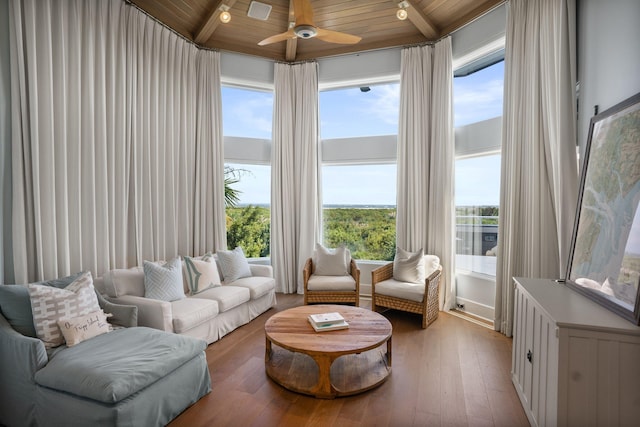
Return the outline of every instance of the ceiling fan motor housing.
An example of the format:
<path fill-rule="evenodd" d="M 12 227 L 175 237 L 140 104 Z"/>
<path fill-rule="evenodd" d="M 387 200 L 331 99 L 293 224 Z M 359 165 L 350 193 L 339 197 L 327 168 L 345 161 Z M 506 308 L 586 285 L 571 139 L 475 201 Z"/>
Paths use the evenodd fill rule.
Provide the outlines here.
<path fill-rule="evenodd" d="M 317 30 L 314 26 L 308 25 L 299 25 L 294 28 L 295 33 L 298 37 L 306 39 L 314 37 L 317 35 Z"/>

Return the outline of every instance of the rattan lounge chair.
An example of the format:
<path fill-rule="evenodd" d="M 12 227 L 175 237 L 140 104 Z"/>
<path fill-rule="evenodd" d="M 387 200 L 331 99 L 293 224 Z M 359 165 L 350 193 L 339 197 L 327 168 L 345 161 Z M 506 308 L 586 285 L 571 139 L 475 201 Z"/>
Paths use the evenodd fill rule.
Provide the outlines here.
<path fill-rule="evenodd" d="M 403 294 L 402 287 L 407 285 L 393 279 L 393 262 L 376 269 L 372 273 L 372 310 L 375 311 L 382 307 L 415 313 L 422 315 L 422 328 L 424 329 L 438 317 L 439 311 L 439 287 L 442 274 L 442 266 L 439 266 L 430 276 L 426 278 L 424 288 L 420 288 L 421 300 L 419 301 L 403 298 L 398 296 Z M 413 285 L 415 289 L 421 285 Z M 379 285 L 383 282 L 383 286 Z"/>
<path fill-rule="evenodd" d="M 303 271 L 304 295 L 304 304 L 315 303 L 352 303 L 356 306 L 359 306 L 360 271 L 352 258 L 350 262 L 350 276 L 314 276 L 314 267 L 312 257 L 306 261 Z"/>

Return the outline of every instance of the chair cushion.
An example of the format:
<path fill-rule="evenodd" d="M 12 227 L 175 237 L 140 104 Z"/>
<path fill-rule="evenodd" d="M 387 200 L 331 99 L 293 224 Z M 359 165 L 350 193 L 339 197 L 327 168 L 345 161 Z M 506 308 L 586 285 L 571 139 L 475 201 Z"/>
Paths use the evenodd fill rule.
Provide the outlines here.
<path fill-rule="evenodd" d="M 378 294 L 385 295 L 418 302 L 422 302 L 424 297 L 425 283 L 419 284 L 398 281 L 394 279 L 389 279 L 375 284 L 375 293 Z"/>
<path fill-rule="evenodd" d="M 239 279 L 233 282 L 232 285 L 246 288 L 250 290 L 250 298 L 254 300 L 261 297 L 266 294 L 275 289 L 275 279 L 270 277 L 258 276 L 248 277 Z"/>
<path fill-rule="evenodd" d="M 64 289 L 36 284 L 29 284 L 28 286 L 33 316 L 33 320 L 37 336 L 43 341 L 46 348 L 49 349 L 64 344 L 64 337 L 58 325 L 58 319 L 82 316 L 97 311 L 101 311 L 93 285 L 91 272 L 86 272 Z"/>
<path fill-rule="evenodd" d="M 173 324 L 174 332 L 181 333 L 208 321 L 218 315 L 219 309 L 217 301 L 213 300 L 193 298 L 189 297 L 171 303 L 173 319 Z"/>
<path fill-rule="evenodd" d="M 27 285 L 0 285 L 0 311 L 14 329 L 23 335 L 36 338 L 37 336 L 34 325 L 30 299 Z M 46 286 L 50 286 L 58 288 L 63 288 L 70 284 L 82 275 L 82 271 L 75 274 L 62 278 L 32 283 Z"/>
<path fill-rule="evenodd" d="M 119 329 L 107 334 L 100 335 L 73 347 L 65 348 L 54 355 L 45 367 L 35 373 L 35 383 L 45 387 L 107 404 L 114 404 L 144 389 L 177 369 L 206 349 L 206 342 L 195 338 L 142 327 Z"/>
<path fill-rule="evenodd" d="M 437 270 L 440 266 L 440 261 L 439 257 L 435 255 L 425 254 L 424 257 L 425 274 L 425 278 L 427 278 Z"/>
<path fill-rule="evenodd" d="M 314 274 L 310 276 L 307 285 L 307 289 L 313 291 L 355 291 L 355 281 L 352 276 L 323 276 Z"/>
<path fill-rule="evenodd" d="M 248 288 L 230 285 L 223 285 L 223 286 L 211 288 L 202 292 L 190 298 L 197 299 L 210 299 L 218 302 L 219 312 L 225 312 L 250 300 L 250 291 Z"/>
<path fill-rule="evenodd" d="M 351 257 L 349 250 L 344 247 L 339 247 L 335 249 L 329 249 L 320 244 L 316 244 L 313 256 L 314 269 L 313 273 L 322 276 L 345 276 L 349 274 L 349 269 Z"/>
<path fill-rule="evenodd" d="M 419 251 L 412 253 L 397 247 L 393 267 L 393 278 L 398 281 L 419 284 L 424 284 L 425 280 L 425 274 L 423 250 L 421 248 Z"/>

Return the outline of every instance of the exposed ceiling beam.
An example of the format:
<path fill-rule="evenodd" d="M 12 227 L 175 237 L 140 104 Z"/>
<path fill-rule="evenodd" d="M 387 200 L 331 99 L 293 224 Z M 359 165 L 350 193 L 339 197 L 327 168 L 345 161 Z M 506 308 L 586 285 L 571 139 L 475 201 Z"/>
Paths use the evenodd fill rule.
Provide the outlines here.
<path fill-rule="evenodd" d="M 404 0 L 409 6 L 406 8 L 408 20 L 429 40 L 433 40 L 438 38 L 440 33 L 437 28 L 432 22 L 424 13 L 422 9 L 417 4 L 418 2 L 414 0 Z M 394 4 L 398 5 L 402 0 L 391 0 Z"/>
<path fill-rule="evenodd" d="M 217 28 L 221 23 L 219 19 L 220 13 L 221 13 L 220 6 L 224 4 L 230 8 L 231 8 L 237 0 L 217 0 L 214 2 L 215 6 L 205 18 L 194 36 L 194 41 L 198 44 L 202 44 L 209 40 Z"/>
<path fill-rule="evenodd" d="M 297 46 L 297 38 L 293 38 L 286 41 L 286 46 L 285 59 L 288 61 L 294 61 L 296 56 Z M 288 22 L 290 26 L 292 22 L 295 23 L 294 3 L 293 0 L 290 0 L 289 5 L 289 11 Z"/>

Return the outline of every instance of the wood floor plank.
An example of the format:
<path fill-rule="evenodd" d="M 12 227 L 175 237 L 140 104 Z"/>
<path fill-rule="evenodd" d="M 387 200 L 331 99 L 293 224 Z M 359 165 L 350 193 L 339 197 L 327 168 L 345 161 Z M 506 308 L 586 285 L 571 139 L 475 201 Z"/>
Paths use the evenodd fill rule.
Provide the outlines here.
<path fill-rule="evenodd" d="M 391 376 L 380 386 L 361 394 L 330 400 L 318 399 L 289 391 L 271 381 L 266 375 L 264 365 L 264 325 L 267 319 L 277 312 L 302 304 L 302 295 L 277 295 L 278 307 L 267 312 L 208 347 L 206 353 L 212 381 L 212 392 L 198 401 L 170 423 L 170 427 L 227 426 L 253 426 L 260 427 L 283 426 L 426 426 L 529 426 L 510 378 L 511 358 L 511 340 L 498 333 L 446 313 L 440 313 L 439 318 L 426 329 L 420 328 L 420 316 L 391 310 L 384 313 L 393 326 L 393 359 Z M 369 301 L 363 300 L 361 306 L 370 308 Z"/>

